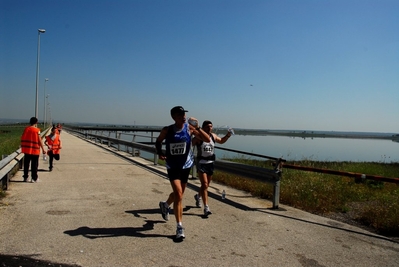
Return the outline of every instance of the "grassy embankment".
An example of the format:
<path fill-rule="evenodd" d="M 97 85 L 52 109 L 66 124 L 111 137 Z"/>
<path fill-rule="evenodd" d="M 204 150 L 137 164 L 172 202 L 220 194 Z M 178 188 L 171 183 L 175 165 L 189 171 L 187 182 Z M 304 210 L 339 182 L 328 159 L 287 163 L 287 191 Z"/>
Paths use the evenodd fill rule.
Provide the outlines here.
<path fill-rule="evenodd" d="M 365 183 L 357 183 L 351 178 L 334 175 L 289 169 L 283 169 L 283 174 L 281 182 L 280 203 L 294 207 L 317 214 L 324 215 L 333 213 L 338 214 L 350 215 L 351 219 L 356 221 L 363 225 L 374 228 L 378 233 L 393 236 L 399 236 L 399 185 L 393 183 L 369 181 Z M 335 170 L 348 172 L 363 173 L 370 175 L 376 175 L 388 177 L 399 177 L 399 163 L 339 162 L 321 162 L 304 160 L 286 163 L 304 166 Z M 214 181 L 242 190 L 249 192 L 254 196 L 271 200 L 273 192 L 272 185 L 216 171 L 214 177 Z M 20 126 L 14 127 L 8 127 L 0 126 L 0 155 L 9 154 L 18 149 L 22 132 L 24 127 Z M 261 160 L 252 160 L 244 158 L 235 158 L 230 160 L 261 167 L 270 168 L 272 162 Z M 0 198 L 5 196 L 5 192 L 0 192 Z"/>
<path fill-rule="evenodd" d="M 0 126 L 0 155 L 8 155 L 14 152 L 19 148 L 20 142 L 20 138 L 22 134 L 24 129 L 27 126 L 23 125 L 19 126 L 20 125 L 16 126 Z"/>
<path fill-rule="evenodd" d="M 379 182 L 368 180 L 364 183 L 356 183 L 354 178 L 344 177 L 328 174 L 289 169 L 283 169 L 280 196 L 280 203 L 320 215 L 336 214 L 341 215 L 346 215 L 347 219 L 372 228 L 378 233 L 393 236 L 399 236 L 399 184 L 384 182 Z M 321 162 L 304 160 L 286 163 L 310 167 L 374 175 L 394 178 L 399 176 L 399 163 L 357 162 Z M 272 199 L 273 189 L 272 185 L 223 173 L 215 172 L 214 181 L 249 192 L 254 196 L 267 199 Z M 251 160 L 242 158 L 240 159 L 228 159 L 238 162 L 267 168 L 271 168 L 271 161 Z"/>
<path fill-rule="evenodd" d="M 16 125 L 6 126 L 0 125 L 0 155 L 7 155 L 11 154 L 17 150 L 19 148 L 20 144 L 20 139 L 23 132 L 23 131 L 27 125 L 21 124 L 22 125 Z M 39 129 L 43 129 L 43 125 L 39 124 L 38 125 Z"/>

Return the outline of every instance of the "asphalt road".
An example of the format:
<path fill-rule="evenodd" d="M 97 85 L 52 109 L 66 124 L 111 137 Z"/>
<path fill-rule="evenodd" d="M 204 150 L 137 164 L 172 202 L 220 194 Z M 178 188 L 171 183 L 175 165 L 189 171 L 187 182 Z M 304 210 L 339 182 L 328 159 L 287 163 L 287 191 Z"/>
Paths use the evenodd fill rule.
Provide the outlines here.
<path fill-rule="evenodd" d="M 8 195 L 0 204 L 0 266 L 81 266 L 85 267 L 112 266 L 344 266 L 399 266 L 399 244 L 393 240 L 358 228 L 282 205 L 279 210 L 271 210 L 271 202 L 254 198 L 244 192 L 213 183 L 210 189 L 210 206 L 213 214 L 205 219 L 202 209 L 196 208 L 193 196 L 198 189 L 199 180 L 190 180 L 184 198 L 183 224 L 187 238 L 181 243 L 174 240 L 176 224 L 173 215 L 168 223 L 161 218 L 158 205 L 159 201 L 165 200 L 171 189 L 164 167 L 156 166 L 145 160 L 109 150 L 76 137 L 64 131 L 61 135 L 63 145 L 60 161 L 56 162 L 53 171 L 49 173 L 47 162 L 40 161 L 39 183 L 23 183 L 22 170 L 13 177 Z M 221 193 L 225 189 L 228 197 L 222 201 Z"/>

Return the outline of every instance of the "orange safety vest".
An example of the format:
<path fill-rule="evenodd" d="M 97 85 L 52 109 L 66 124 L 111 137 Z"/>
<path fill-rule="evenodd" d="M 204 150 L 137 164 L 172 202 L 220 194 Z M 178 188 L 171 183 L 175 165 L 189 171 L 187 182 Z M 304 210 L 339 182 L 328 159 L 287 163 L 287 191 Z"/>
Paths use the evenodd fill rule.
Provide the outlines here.
<path fill-rule="evenodd" d="M 22 153 L 33 155 L 40 155 L 40 129 L 32 126 L 27 126 L 24 130 L 24 131 L 21 138 L 21 149 Z"/>
<path fill-rule="evenodd" d="M 57 134 L 55 134 L 54 140 L 52 139 L 50 135 L 49 135 L 45 137 L 48 145 L 51 146 L 51 151 L 52 149 L 53 154 L 59 154 L 60 152 L 60 144 L 59 135 Z"/>

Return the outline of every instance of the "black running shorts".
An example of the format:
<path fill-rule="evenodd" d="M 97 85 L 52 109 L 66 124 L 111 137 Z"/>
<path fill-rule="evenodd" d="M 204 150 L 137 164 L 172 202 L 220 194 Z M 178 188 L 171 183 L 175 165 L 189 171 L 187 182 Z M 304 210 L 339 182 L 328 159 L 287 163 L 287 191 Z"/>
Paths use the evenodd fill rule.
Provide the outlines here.
<path fill-rule="evenodd" d="M 175 180 L 181 180 L 182 183 L 186 183 L 188 182 L 188 178 L 191 170 L 191 168 L 183 169 L 171 168 L 173 169 L 167 169 L 168 177 L 170 181 Z"/>
<path fill-rule="evenodd" d="M 197 167 L 198 171 L 205 173 L 208 175 L 213 175 L 214 171 L 214 164 L 213 162 L 211 163 L 204 164 L 198 163 Z"/>

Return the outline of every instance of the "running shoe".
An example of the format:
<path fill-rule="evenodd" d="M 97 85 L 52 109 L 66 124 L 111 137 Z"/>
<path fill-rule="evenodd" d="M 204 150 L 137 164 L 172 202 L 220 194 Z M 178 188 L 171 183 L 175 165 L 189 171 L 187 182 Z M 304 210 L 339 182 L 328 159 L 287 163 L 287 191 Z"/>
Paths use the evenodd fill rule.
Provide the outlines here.
<path fill-rule="evenodd" d="M 159 202 L 159 205 L 163 219 L 167 221 L 169 220 L 170 207 L 167 207 L 167 203 L 165 202 Z"/>
<path fill-rule="evenodd" d="M 201 208 L 202 207 L 201 200 L 202 200 L 201 197 L 200 198 L 198 194 L 196 194 L 195 193 L 194 198 L 196 202 L 196 207 Z"/>
<path fill-rule="evenodd" d="M 181 227 L 177 227 L 176 232 L 176 239 L 184 239 L 185 237 L 184 230 L 185 229 Z"/>
<path fill-rule="evenodd" d="M 209 208 L 209 206 L 205 206 L 204 211 L 204 215 L 207 216 L 211 214 L 212 214 L 212 213 Z"/>

